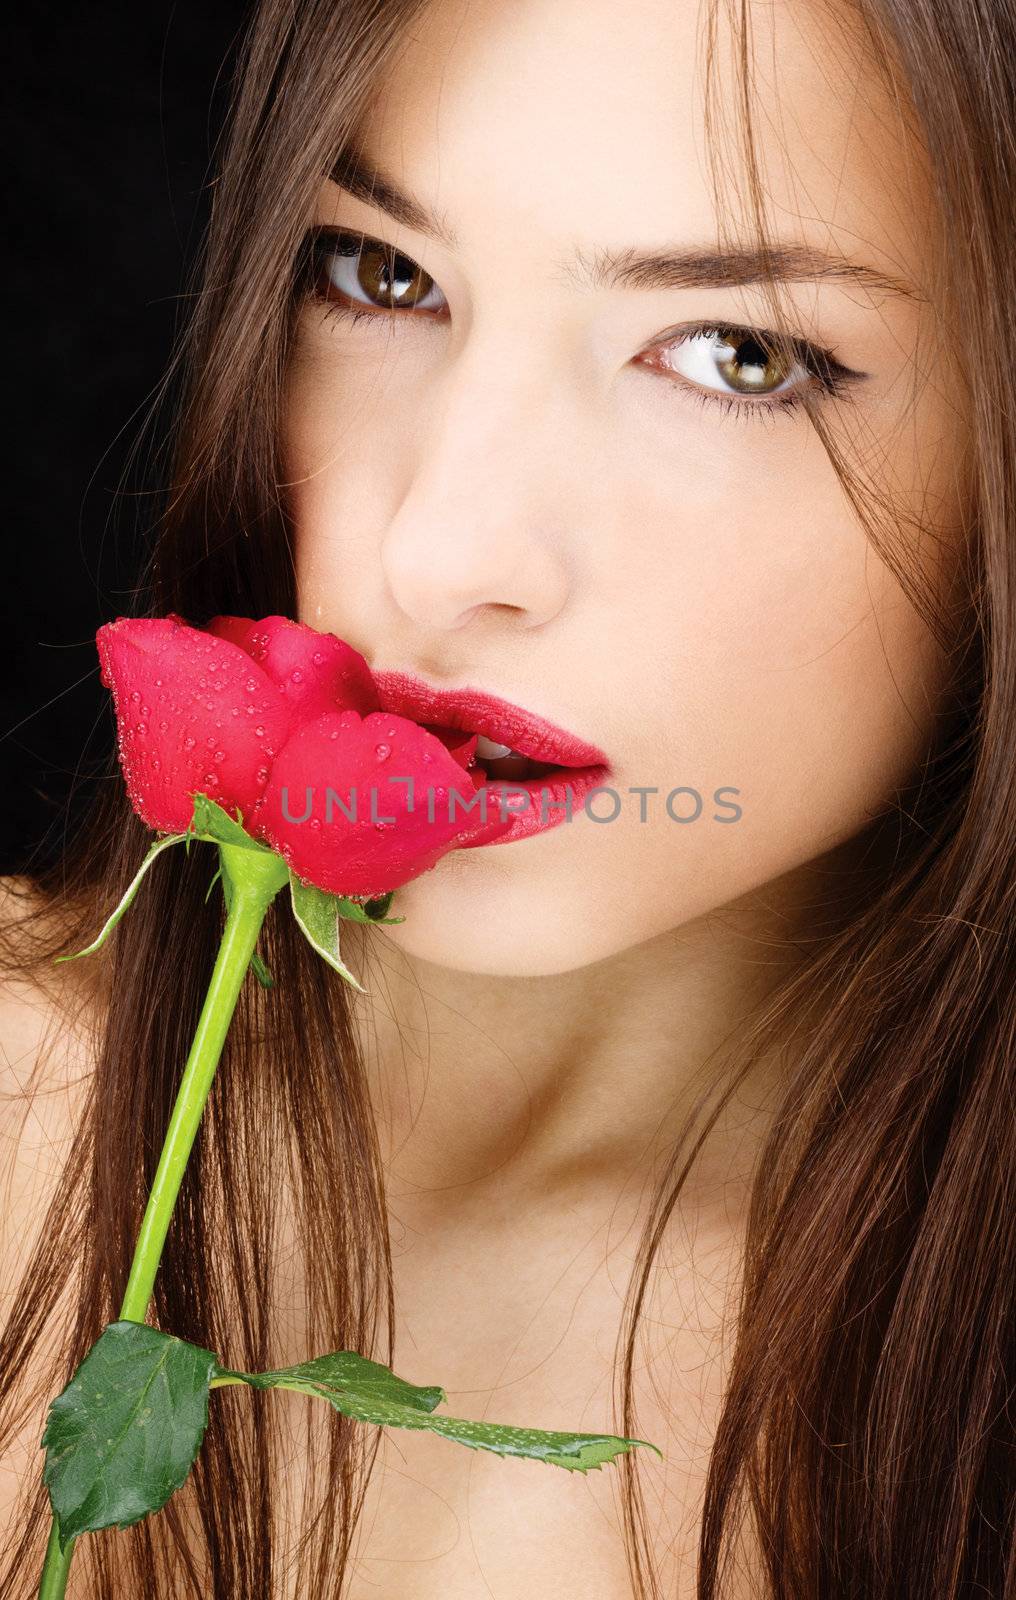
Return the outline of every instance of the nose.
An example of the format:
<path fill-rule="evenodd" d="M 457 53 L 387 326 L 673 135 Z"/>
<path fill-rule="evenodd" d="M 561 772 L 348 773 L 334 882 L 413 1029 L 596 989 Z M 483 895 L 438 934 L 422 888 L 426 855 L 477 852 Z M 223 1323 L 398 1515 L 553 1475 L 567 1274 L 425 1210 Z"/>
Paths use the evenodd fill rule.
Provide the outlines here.
<path fill-rule="evenodd" d="M 421 453 L 406 494 L 388 526 L 381 547 L 381 561 L 390 594 L 404 615 L 420 627 L 458 630 L 488 607 L 518 627 L 532 628 L 550 621 L 564 606 L 569 591 L 569 569 L 564 534 L 569 504 L 560 475 L 561 454 L 547 399 L 531 373 L 528 378 L 502 356 L 494 366 L 489 348 L 484 360 L 472 360 L 449 373 L 422 432 Z M 506 384 L 490 380 L 491 371 L 511 374 Z"/>

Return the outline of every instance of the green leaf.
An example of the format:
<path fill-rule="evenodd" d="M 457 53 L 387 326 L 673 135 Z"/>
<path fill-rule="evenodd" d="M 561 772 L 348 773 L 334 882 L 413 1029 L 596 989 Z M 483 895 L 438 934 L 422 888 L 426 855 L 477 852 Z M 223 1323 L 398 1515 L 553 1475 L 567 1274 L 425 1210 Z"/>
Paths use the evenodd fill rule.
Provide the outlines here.
<path fill-rule="evenodd" d="M 51 1403 L 42 1443 L 47 1452 L 43 1475 L 57 1520 L 61 1552 L 77 1534 L 112 1526 L 127 1527 L 161 1507 L 185 1480 L 202 1442 L 208 1418 L 208 1396 L 212 1377 L 221 1370 L 214 1353 L 141 1323 L 123 1320 L 108 1324 L 63 1391 Z"/>
<path fill-rule="evenodd" d="M 471 1448 L 487 1450 L 504 1457 L 509 1455 L 533 1459 L 574 1471 L 597 1469 L 641 1444 L 662 1454 L 651 1442 L 608 1435 L 548 1431 L 473 1421 L 434 1414 L 434 1408 L 446 1398 L 440 1387 L 421 1388 L 407 1383 L 382 1365 L 345 1350 L 284 1370 L 259 1374 L 222 1371 L 225 1379 L 242 1381 L 258 1388 L 281 1387 L 325 1399 L 338 1411 L 364 1423 L 427 1430 Z"/>
<path fill-rule="evenodd" d="M 339 916 L 345 919 L 363 923 L 375 923 L 388 924 L 405 922 L 405 917 L 386 917 L 385 913 L 390 905 L 395 891 L 390 891 L 385 895 L 362 901 L 342 896 L 335 896 Z"/>
<path fill-rule="evenodd" d="M 399 1378 L 388 1367 L 350 1351 L 339 1351 L 285 1369 L 250 1374 L 223 1367 L 214 1353 L 142 1323 L 121 1319 L 105 1328 L 63 1391 L 50 1404 L 42 1445 L 47 1449 L 43 1475 L 57 1522 L 61 1554 L 73 1536 L 111 1526 L 126 1528 L 162 1507 L 188 1476 L 207 1428 L 209 1391 L 215 1387 L 241 1383 L 256 1389 L 284 1388 L 326 1400 L 339 1412 L 363 1423 L 427 1430 L 471 1448 L 543 1461 L 575 1472 L 597 1469 L 640 1444 L 661 1453 L 651 1442 L 608 1435 L 553 1432 L 466 1420 L 435 1414 L 446 1395 L 441 1386 L 417 1386 Z"/>
<path fill-rule="evenodd" d="M 314 948 L 349 984 L 362 993 L 367 992 L 340 958 L 339 931 L 341 916 L 337 903 L 340 898 L 305 882 L 290 870 L 290 886 L 293 911 L 300 928 Z"/>
<path fill-rule="evenodd" d="M 116 908 L 111 914 L 95 939 L 86 947 L 79 951 L 54 958 L 55 963 L 78 958 L 93 953 L 101 946 L 111 931 L 129 907 L 140 885 L 142 879 L 156 857 L 170 846 L 187 840 L 188 835 L 183 833 L 162 836 L 150 847 L 138 870 Z"/>
<path fill-rule="evenodd" d="M 291 1387 L 331 1388 L 339 1392 L 355 1394 L 365 1401 L 395 1402 L 427 1414 L 447 1398 L 441 1386 L 420 1387 L 398 1377 L 386 1366 L 351 1351 L 337 1351 L 288 1368 L 252 1374 L 222 1368 L 222 1376 L 238 1378 L 256 1388 Z"/>

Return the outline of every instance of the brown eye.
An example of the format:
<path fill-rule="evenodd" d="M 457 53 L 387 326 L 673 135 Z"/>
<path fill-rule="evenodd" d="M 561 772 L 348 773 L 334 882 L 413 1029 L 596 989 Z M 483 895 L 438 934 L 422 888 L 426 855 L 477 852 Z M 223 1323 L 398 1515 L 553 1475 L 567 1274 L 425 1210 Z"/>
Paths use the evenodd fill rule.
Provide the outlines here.
<path fill-rule="evenodd" d="M 318 234 L 313 245 L 314 291 L 322 299 L 378 312 L 408 308 L 441 309 L 443 298 L 433 279 L 412 259 L 383 242 L 360 234 L 340 233 Z M 426 300 L 437 294 L 437 305 L 425 305 Z"/>
<path fill-rule="evenodd" d="M 796 364 L 793 359 L 768 350 L 754 337 L 750 335 L 735 341 L 729 338 L 717 340 L 711 353 L 715 367 L 725 382 L 738 392 L 748 394 L 769 394 L 787 380 Z"/>
<path fill-rule="evenodd" d="M 758 335 L 749 330 L 712 327 L 695 329 L 669 344 L 657 347 L 653 357 L 669 370 L 706 390 L 720 394 L 754 396 L 764 399 L 789 389 L 798 389 L 810 376 L 808 369 L 796 355 L 765 344 Z"/>

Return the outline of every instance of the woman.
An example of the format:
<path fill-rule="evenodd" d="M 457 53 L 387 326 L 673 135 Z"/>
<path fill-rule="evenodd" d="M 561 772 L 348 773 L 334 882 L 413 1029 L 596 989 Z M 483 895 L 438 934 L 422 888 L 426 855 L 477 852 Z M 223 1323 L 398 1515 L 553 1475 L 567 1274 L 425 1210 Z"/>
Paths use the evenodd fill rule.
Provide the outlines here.
<path fill-rule="evenodd" d="M 454 853 L 398 893 L 401 922 L 343 947 L 370 996 L 356 1005 L 281 917 L 267 929 L 274 992 L 245 991 L 190 1165 L 156 1288 L 159 1324 L 255 1369 L 342 1346 L 375 1355 L 415 1382 L 441 1382 L 457 1415 L 636 1434 L 660 1446 L 583 1480 L 294 1407 L 217 1396 L 199 1463 L 159 1516 L 78 1542 L 81 1595 L 336 1596 L 446 1597 L 564 1591 L 613 1596 L 951 1597 L 1016 1593 L 1013 1511 L 1013 1034 L 1016 421 L 1006 360 L 1016 285 L 1015 15 L 1008 0 L 716 9 L 598 0 L 268 4 L 257 12 L 221 165 L 202 288 L 189 334 L 175 466 L 149 574 L 152 614 L 288 614 L 350 641 L 377 671 L 506 700 L 603 752 L 607 794 L 523 838 Z M 88 973 L 49 960 L 88 941 L 135 871 L 146 837 L 116 782 L 53 878 L 11 884 L 7 931 L 13 1104 L 23 1088 L 59 1149 L 14 1212 L 22 1241 L 2 1356 L 21 1448 L 4 1594 L 32 1594 L 50 1522 L 36 1445 L 47 1403 L 119 1304 L 138 1223 L 218 936 L 201 851 L 148 878 L 124 932 Z M 492 779 L 534 774 L 498 740 L 482 747 Z M 38 1090 L 64 1087 L 63 1113 Z"/>

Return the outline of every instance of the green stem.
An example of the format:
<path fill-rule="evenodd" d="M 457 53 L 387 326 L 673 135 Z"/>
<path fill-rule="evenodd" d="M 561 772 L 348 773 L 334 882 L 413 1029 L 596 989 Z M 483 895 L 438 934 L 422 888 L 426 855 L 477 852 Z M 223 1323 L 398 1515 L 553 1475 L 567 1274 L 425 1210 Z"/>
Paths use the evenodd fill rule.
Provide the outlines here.
<path fill-rule="evenodd" d="M 268 905 L 290 877 L 285 862 L 273 853 L 220 843 L 220 860 L 233 888 L 223 936 L 172 1113 L 138 1239 L 119 1319 L 144 1322 L 173 1210 L 196 1133 Z M 70 1538 L 64 1551 L 60 1552 L 57 1520 L 54 1516 L 37 1600 L 63 1600 L 75 1541 Z"/>

